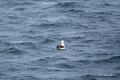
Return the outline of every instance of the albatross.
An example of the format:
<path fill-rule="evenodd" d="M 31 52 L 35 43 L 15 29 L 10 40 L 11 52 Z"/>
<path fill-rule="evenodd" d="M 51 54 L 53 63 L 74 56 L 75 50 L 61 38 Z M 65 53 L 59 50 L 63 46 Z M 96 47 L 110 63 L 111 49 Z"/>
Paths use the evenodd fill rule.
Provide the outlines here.
<path fill-rule="evenodd" d="M 59 49 L 65 49 L 65 44 L 63 43 L 67 43 L 63 40 L 61 41 L 61 45 L 59 45 L 58 44 L 57 49 L 61 50 Z"/>

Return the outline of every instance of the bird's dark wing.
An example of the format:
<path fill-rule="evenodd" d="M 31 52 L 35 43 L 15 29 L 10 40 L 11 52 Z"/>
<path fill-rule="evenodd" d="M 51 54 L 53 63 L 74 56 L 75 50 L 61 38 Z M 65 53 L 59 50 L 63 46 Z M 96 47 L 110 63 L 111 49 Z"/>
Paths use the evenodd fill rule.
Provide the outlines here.
<path fill-rule="evenodd" d="M 64 46 L 58 45 L 57 48 L 64 48 Z"/>

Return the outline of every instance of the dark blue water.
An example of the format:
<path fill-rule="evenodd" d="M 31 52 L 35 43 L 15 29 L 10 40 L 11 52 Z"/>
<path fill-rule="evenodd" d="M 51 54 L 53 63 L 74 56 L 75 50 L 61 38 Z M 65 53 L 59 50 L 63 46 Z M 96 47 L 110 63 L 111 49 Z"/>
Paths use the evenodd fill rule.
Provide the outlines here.
<path fill-rule="evenodd" d="M 0 0 L 0 80 L 119 80 L 120 78 L 120 0 Z M 66 40 L 66 50 L 57 50 L 55 46 L 59 45 L 61 40 Z"/>

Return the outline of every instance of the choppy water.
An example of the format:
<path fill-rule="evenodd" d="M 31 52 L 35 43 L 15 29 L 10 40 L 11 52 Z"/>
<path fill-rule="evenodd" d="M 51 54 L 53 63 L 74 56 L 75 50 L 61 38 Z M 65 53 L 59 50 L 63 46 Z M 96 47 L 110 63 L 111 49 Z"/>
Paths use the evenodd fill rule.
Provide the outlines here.
<path fill-rule="evenodd" d="M 120 78 L 120 0 L 0 0 L 0 80 L 119 80 Z M 65 40 L 67 42 L 66 46 L 66 50 L 57 50 L 55 46 L 59 45 L 61 40 Z"/>

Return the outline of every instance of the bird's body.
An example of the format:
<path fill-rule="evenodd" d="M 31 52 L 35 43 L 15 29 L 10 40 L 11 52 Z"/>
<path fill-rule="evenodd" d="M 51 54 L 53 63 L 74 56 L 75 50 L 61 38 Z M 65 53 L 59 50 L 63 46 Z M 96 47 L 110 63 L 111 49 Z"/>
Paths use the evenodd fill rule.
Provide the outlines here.
<path fill-rule="evenodd" d="M 62 50 L 60 49 L 65 49 L 65 44 L 63 43 L 67 43 L 63 40 L 61 41 L 61 45 L 59 45 L 58 44 L 57 49 Z"/>
<path fill-rule="evenodd" d="M 59 45 L 58 44 L 57 49 L 64 49 L 66 47 Z"/>

